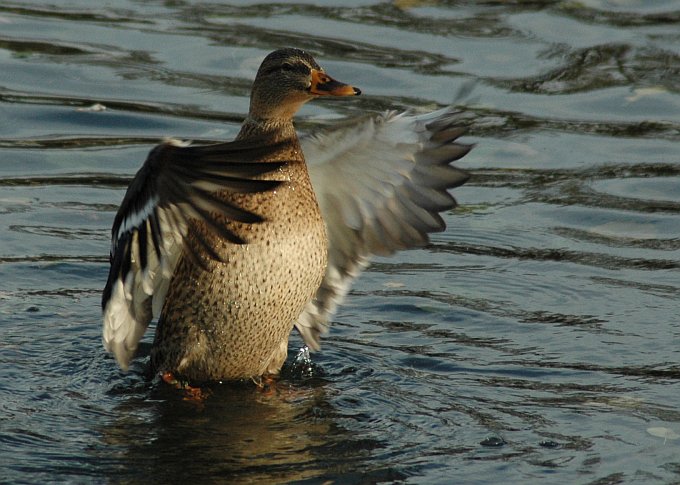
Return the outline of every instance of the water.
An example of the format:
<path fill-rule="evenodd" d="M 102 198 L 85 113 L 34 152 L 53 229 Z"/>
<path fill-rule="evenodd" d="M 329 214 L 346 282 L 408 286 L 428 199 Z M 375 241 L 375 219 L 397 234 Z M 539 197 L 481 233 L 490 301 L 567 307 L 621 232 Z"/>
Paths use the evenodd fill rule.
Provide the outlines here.
<path fill-rule="evenodd" d="M 678 316 L 680 285 L 680 7 L 677 1 L 434 2 L 428 1 L 256 4 L 234 3 L 110 1 L 95 9 L 85 0 L 55 3 L 11 0 L 0 6 L 0 477 L 2 483 L 216 483 L 680 483 L 680 323 Z M 166 136 L 212 140 L 231 139 L 247 109 L 250 83 L 263 55 L 284 45 L 310 49 L 330 73 L 361 88 L 365 95 L 351 100 L 324 100 L 305 106 L 297 121 L 301 132 L 344 117 L 391 108 L 433 108 L 455 102 L 475 122 L 467 139 L 478 146 L 458 164 L 474 173 L 470 182 L 455 192 L 462 207 L 444 215 L 450 229 L 433 237 L 433 246 L 378 261 L 360 279 L 308 371 L 286 374 L 275 391 L 261 392 L 251 384 L 215 385 L 204 404 L 183 401 L 181 393 L 146 378 L 144 358 L 123 375 L 101 348 L 99 298 L 106 277 L 109 229 L 126 184 L 155 142 Z M 302 343 L 292 340 L 291 361 Z M 87 109 L 97 102 L 106 110 Z"/>

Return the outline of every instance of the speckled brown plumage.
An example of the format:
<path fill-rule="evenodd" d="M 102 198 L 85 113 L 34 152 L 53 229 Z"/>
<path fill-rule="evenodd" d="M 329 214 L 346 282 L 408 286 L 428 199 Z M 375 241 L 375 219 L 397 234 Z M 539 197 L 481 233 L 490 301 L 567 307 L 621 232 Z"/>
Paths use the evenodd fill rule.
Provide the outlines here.
<path fill-rule="evenodd" d="M 259 69 L 252 89 L 249 115 L 237 137 L 238 141 L 263 140 L 277 147 L 254 162 L 287 161 L 286 165 L 274 172 L 265 174 L 259 178 L 286 181 L 274 191 L 243 194 L 220 192 L 219 196 L 239 207 L 263 217 L 265 221 L 259 224 L 243 224 L 216 214 L 215 221 L 226 226 L 248 244 L 235 245 L 210 232 L 203 221 L 190 221 L 186 244 L 198 247 L 197 232 L 220 255 L 219 260 L 201 255 L 204 265 L 197 265 L 186 253 L 182 256 L 172 279 L 156 332 L 151 358 L 153 368 L 158 371 L 171 371 L 192 381 L 245 378 L 278 373 L 287 355 L 288 337 L 297 318 L 320 285 L 327 263 L 328 241 L 325 228 L 292 120 L 300 106 L 314 97 L 310 92 L 312 70 L 321 70 L 315 60 L 303 51 L 288 49 L 270 53 Z M 337 88 L 346 86 L 328 78 Z"/>
<path fill-rule="evenodd" d="M 151 357 L 153 368 L 160 370 L 171 370 L 190 380 L 236 379 L 278 372 L 286 357 L 288 338 L 296 319 L 319 286 L 326 267 L 327 239 L 324 223 L 317 204 L 297 138 L 290 138 L 283 149 L 268 155 L 269 160 L 296 160 L 277 171 L 263 177 L 287 181 L 273 192 L 232 196 L 232 200 L 245 209 L 254 211 L 265 218 L 265 222 L 253 225 L 220 220 L 249 243 L 244 245 L 231 244 L 214 236 L 199 222 L 192 222 L 187 244 L 197 244 L 192 234 L 200 230 L 221 256 L 222 262 L 205 257 L 206 270 L 185 256 L 181 259 L 170 287 L 157 329 Z"/>

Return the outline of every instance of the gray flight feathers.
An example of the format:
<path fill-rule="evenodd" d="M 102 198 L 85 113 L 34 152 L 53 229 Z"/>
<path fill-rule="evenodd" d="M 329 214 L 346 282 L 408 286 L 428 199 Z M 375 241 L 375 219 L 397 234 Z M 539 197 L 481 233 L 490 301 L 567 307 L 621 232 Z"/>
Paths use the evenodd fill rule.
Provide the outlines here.
<path fill-rule="evenodd" d="M 314 350 L 320 349 L 320 336 L 328 330 L 330 318 L 349 290 L 352 282 L 368 264 L 373 255 L 387 256 L 399 250 L 423 246 L 429 242 L 428 233 L 445 230 L 445 224 L 439 213 L 456 207 L 456 201 L 448 191 L 468 181 L 469 174 L 451 165 L 470 151 L 472 146 L 456 141 L 466 130 L 459 126 L 460 114 L 449 108 L 421 115 L 389 113 L 367 117 L 346 126 L 321 132 L 300 140 L 308 164 L 310 176 L 327 228 L 329 240 L 328 266 L 322 284 L 297 321 L 296 326 L 308 346 Z"/>

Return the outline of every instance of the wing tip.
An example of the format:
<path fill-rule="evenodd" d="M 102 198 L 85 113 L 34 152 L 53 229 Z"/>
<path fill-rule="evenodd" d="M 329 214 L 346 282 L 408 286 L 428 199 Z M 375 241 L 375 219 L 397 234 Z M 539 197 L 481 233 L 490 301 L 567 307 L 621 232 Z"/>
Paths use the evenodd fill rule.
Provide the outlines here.
<path fill-rule="evenodd" d="M 120 368 L 123 372 L 127 372 L 129 369 L 129 365 L 135 353 L 135 349 L 128 349 L 124 341 L 120 342 L 115 341 L 108 341 L 103 337 L 103 345 L 105 350 L 110 354 L 112 354 Z"/>
<path fill-rule="evenodd" d="M 110 318 L 105 314 L 102 338 L 102 344 L 107 353 L 112 354 L 121 369 L 125 372 L 128 370 L 130 362 L 135 351 L 128 349 L 126 344 L 125 339 L 120 340 L 120 333 L 115 330 L 111 324 Z"/>
<path fill-rule="evenodd" d="M 113 356 L 122 370 L 127 371 L 137 348 L 137 344 L 147 326 L 141 326 L 130 309 L 131 301 L 126 298 L 125 286 L 122 280 L 118 278 L 110 287 L 109 298 L 104 303 L 102 322 L 102 343 L 105 350 Z"/>

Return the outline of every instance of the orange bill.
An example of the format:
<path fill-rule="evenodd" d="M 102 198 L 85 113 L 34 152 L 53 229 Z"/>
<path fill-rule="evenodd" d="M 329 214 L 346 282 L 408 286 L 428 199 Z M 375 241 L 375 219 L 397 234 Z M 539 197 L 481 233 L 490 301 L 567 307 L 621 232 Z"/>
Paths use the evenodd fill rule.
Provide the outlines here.
<path fill-rule="evenodd" d="M 362 94 L 359 89 L 344 83 L 337 81 L 321 70 L 312 69 L 312 79 L 310 89 L 309 87 L 311 93 L 317 95 L 352 96 Z"/>

